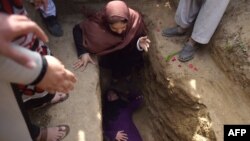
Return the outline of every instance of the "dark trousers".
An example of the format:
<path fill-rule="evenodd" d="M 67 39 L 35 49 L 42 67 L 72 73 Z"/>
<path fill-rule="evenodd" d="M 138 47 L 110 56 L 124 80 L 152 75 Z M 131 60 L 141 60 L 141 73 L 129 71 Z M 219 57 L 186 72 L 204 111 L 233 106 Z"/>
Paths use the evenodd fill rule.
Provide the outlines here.
<path fill-rule="evenodd" d="M 52 99 L 55 96 L 50 94 L 49 94 L 42 98 L 40 98 L 41 100 L 40 102 L 38 99 L 34 101 L 26 103 L 26 106 L 24 103 L 22 99 L 22 95 L 21 94 L 18 90 L 14 85 L 12 85 L 13 91 L 15 95 L 17 101 L 22 114 L 23 114 L 24 119 L 26 123 L 31 136 L 33 140 L 33 141 L 37 141 L 36 140 L 40 133 L 40 127 L 36 125 L 32 124 L 30 119 L 26 108 L 28 107 L 29 108 L 35 107 L 37 104 L 36 102 L 40 103 L 45 102 Z"/>

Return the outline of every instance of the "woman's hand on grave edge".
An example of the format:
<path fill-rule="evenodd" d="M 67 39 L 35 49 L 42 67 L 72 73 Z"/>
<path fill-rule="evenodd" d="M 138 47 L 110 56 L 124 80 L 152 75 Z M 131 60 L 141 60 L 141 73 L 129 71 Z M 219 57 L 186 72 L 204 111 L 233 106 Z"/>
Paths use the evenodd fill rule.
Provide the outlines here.
<path fill-rule="evenodd" d="M 89 53 L 86 53 L 82 54 L 79 58 L 74 64 L 73 68 L 75 69 L 73 70 L 76 70 L 80 68 L 81 68 L 81 71 L 84 71 L 87 66 L 89 62 L 95 65 L 96 64 L 91 57 Z"/>

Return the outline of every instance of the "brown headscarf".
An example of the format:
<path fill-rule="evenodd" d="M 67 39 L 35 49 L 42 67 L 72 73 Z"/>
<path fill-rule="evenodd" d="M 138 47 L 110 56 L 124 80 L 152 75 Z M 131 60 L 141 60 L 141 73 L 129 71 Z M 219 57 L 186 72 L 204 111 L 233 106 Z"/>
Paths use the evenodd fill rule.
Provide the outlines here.
<path fill-rule="evenodd" d="M 83 31 L 83 46 L 88 49 L 89 52 L 92 53 L 99 55 L 105 55 L 115 51 L 120 50 L 127 46 L 134 38 L 144 33 L 145 33 L 145 28 L 141 15 L 137 12 L 127 7 L 126 3 L 122 1 L 111 1 L 105 6 L 103 10 L 95 14 L 94 17 L 89 18 L 81 23 L 80 25 Z M 115 34 L 110 31 L 109 26 L 107 20 L 115 16 L 116 17 L 120 17 L 125 19 L 128 21 L 126 30 L 124 36 L 120 36 Z"/>

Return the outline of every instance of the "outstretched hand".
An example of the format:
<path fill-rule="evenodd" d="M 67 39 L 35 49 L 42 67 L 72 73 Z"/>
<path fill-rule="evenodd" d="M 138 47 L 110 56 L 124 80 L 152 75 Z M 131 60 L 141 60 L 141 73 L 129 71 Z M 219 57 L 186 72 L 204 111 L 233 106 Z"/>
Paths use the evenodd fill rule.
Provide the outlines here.
<path fill-rule="evenodd" d="M 125 133 L 123 132 L 125 131 L 118 131 L 115 138 L 117 141 L 127 141 L 128 139 L 128 135 Z"/>
<path fill-rule="evenodd" d="M 147 36 L 143 36 L 145 37 L 140 37 L 139 40 L 139 46 L 146 52 L 148 52 L 148 48 L 151 46 L 149 45 L 151 41 L 149 40 Z"/>
<path fill-rule="evenodd" d="M 63 64 L 56 58 L 52 56 L 47 55 L 43 56 L 46 58 L 48 65 L 48 67 L 46 73 L 41 82 L 38 83 L 37 86 L 38 87 L 51 93 L 55 93 L 56 91 L 65 93 L 69 93 L 72 89 L 73 90 L 75 82 L 76 82 L 76 78 L 74 74 L 65 68 Z"/>
<path fill-rule="evenodd" d="M 89 62 L 95 65 L 96 64 L 90 56 L 89 53 L 84 53 L 86 54 L 81 55 L 81 57 L 75 62 L 73 67 L 75 71 L 76 70 L 78 69 L 81 68 L 81 71 L 84 71 L 87 66 Z"/>
<path fill-rule="evenodd" d="M 25 16 L 17 15 L 8 15 L 1 13 L 0 14 L 0 20 L 1 18 L 0 27 L 0 43 L 1 45 L 0 50 L 0 54 L 1 54 L 12 59 L 18 63 L 29 68 L 30 68 L 34 67 L 35 63 L 33 60 L 26 56 L 27 55 L 22 54 L 13 48 L 11 46 L 12 41 L 21 36 L 32 32 L 36 34 L 40 39 L 46 42 L 48 41 L 48 38 L 39 26 L 35 23 Z"/>

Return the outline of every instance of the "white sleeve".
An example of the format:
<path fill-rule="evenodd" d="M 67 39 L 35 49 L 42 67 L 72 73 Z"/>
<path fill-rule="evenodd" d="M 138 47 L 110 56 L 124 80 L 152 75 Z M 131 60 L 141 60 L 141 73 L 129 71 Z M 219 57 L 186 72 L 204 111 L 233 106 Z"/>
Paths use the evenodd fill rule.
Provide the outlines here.
<path fill-rule="evenodd" d="M 139 51 L 143 51 L 144 50 L 140 47 L 139 42 L 140 37 L 137 41 L 137 48 Z"/>
<path fill-rule="evenodd" d="M 0 79 L 6 81 L 6 82 L 10 82 L 22 84 L 29 84 L 35 80 L 39 75 L 42 69 L 42 66 L 43 64 L 41 55 L 39 53 L 31 51 L 25 48 L 19 46 L 15 46 L 16 49 L 20 52 L 26 55 L 34 60 L 36 64 L 36 67 L 32 69 L 27 68 L 17 63 L 11 59 L 4 56 L 0 55 Z"/>

